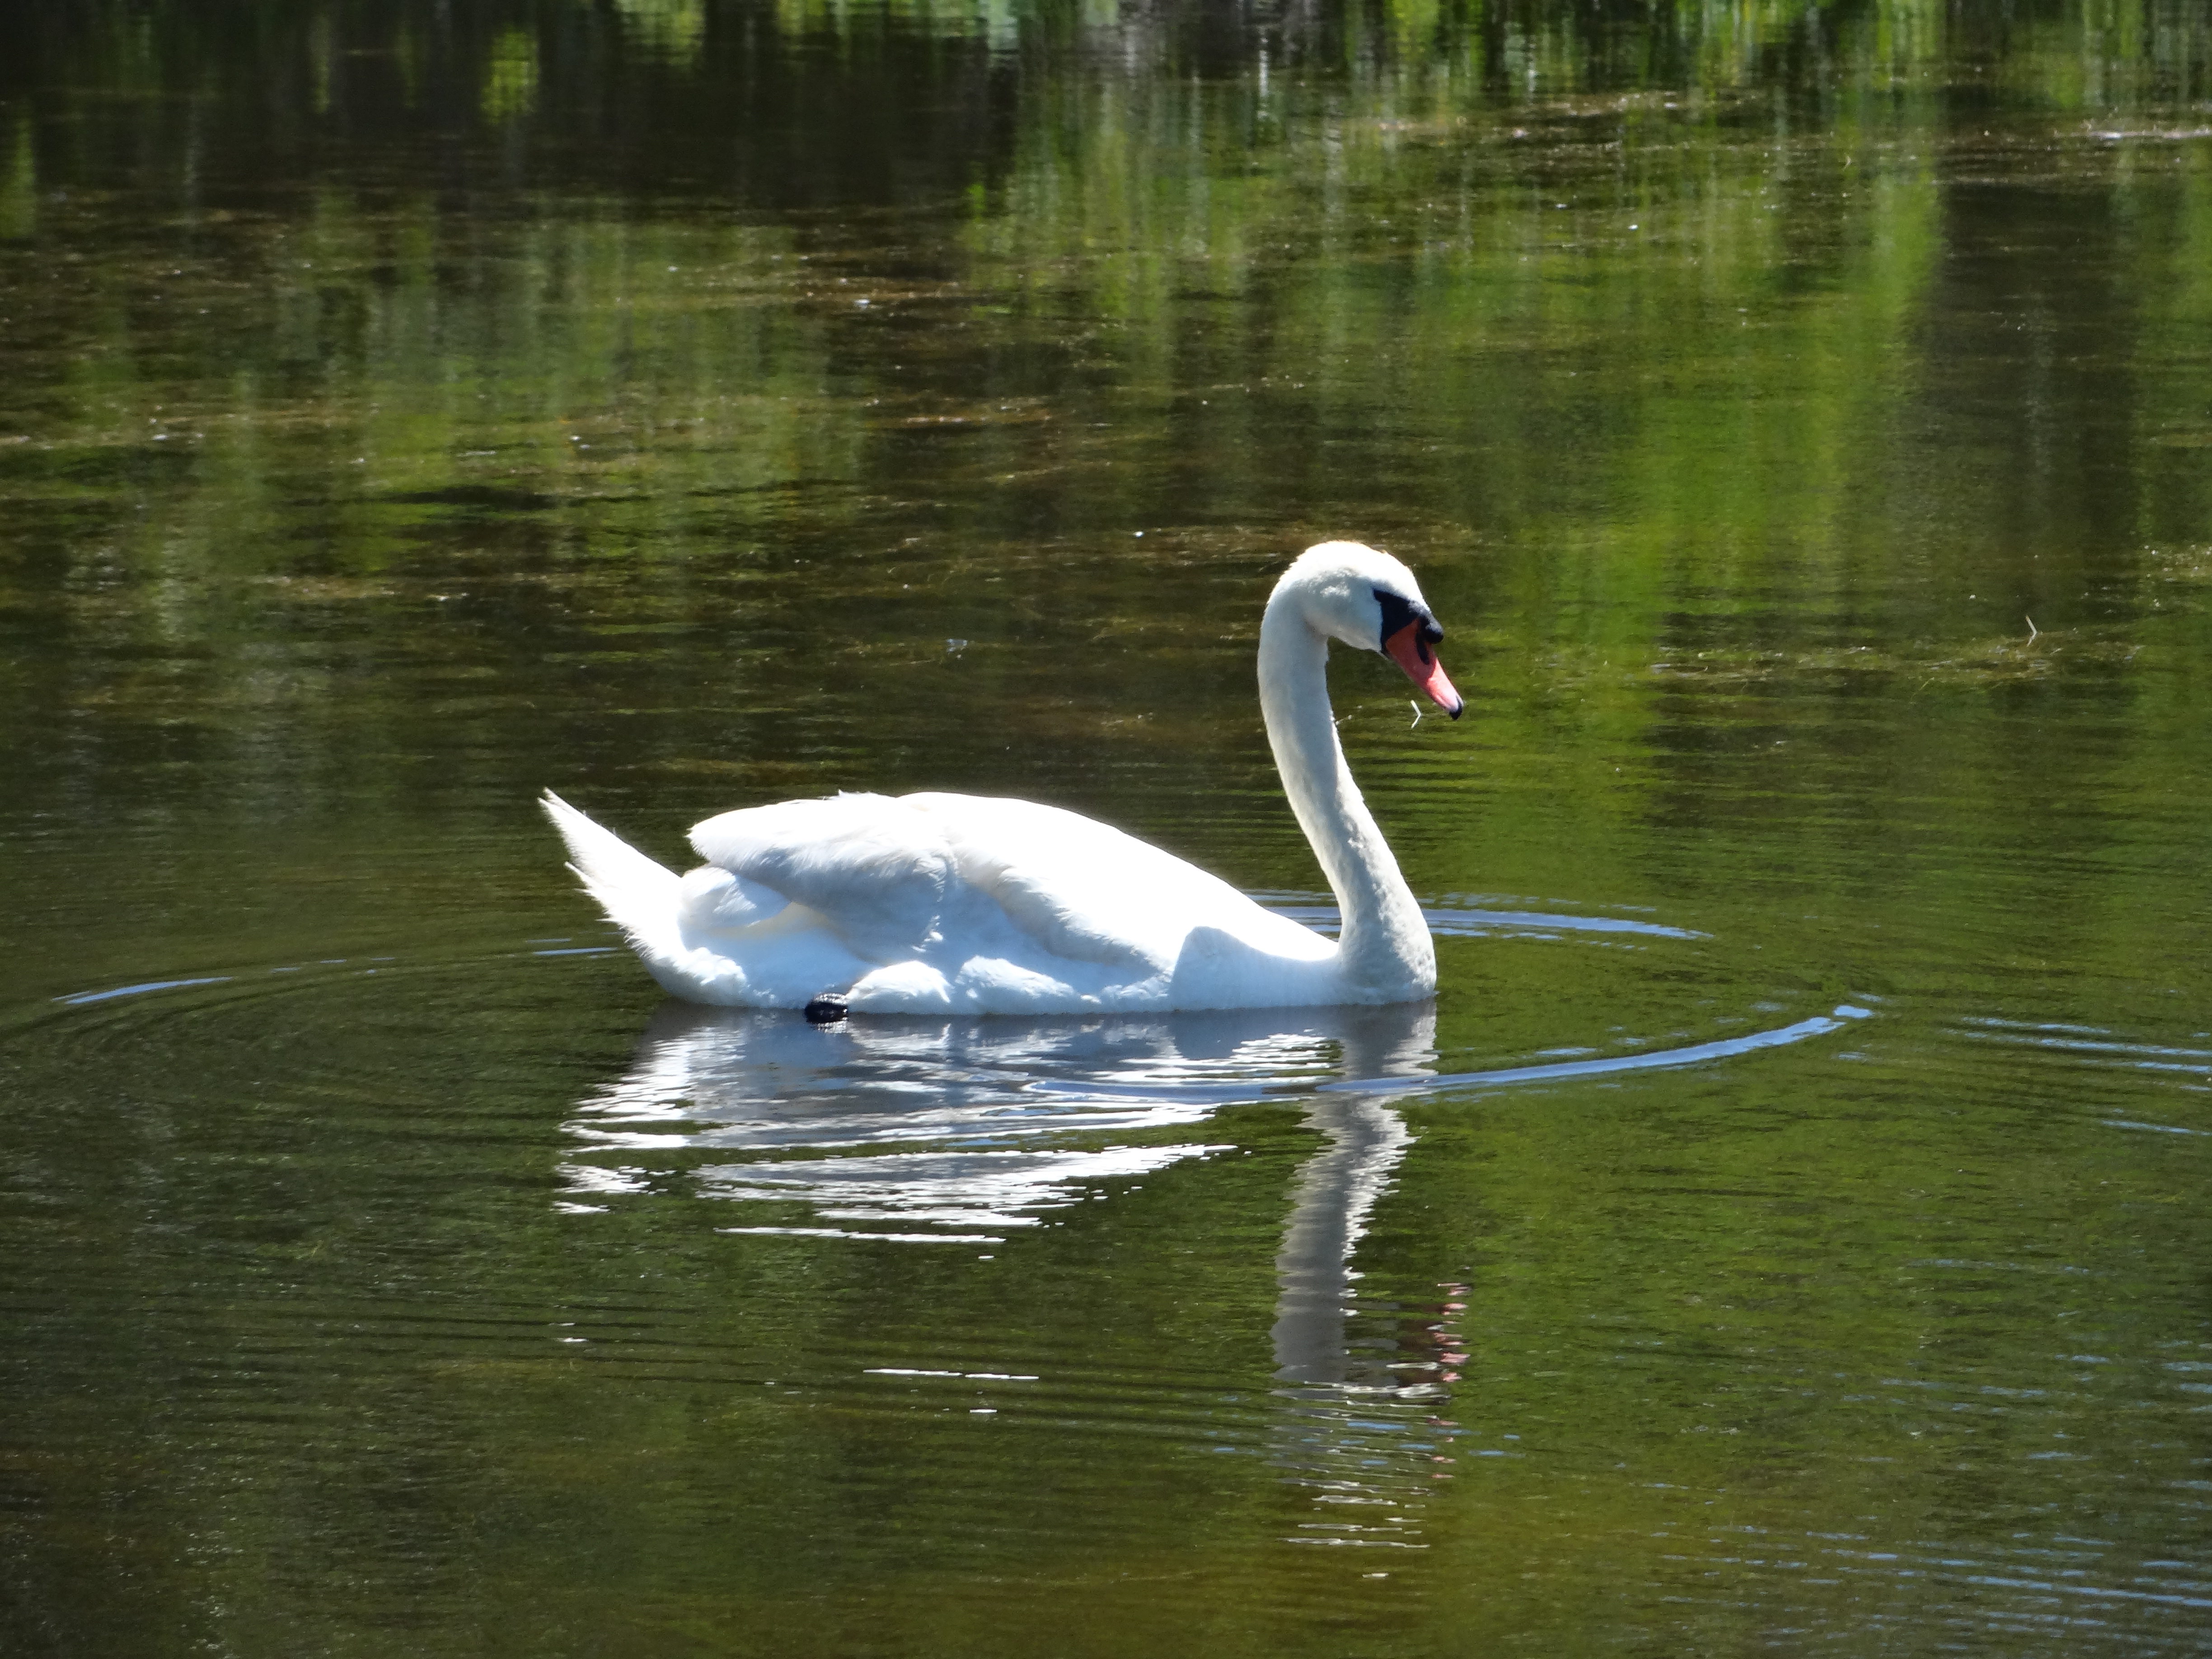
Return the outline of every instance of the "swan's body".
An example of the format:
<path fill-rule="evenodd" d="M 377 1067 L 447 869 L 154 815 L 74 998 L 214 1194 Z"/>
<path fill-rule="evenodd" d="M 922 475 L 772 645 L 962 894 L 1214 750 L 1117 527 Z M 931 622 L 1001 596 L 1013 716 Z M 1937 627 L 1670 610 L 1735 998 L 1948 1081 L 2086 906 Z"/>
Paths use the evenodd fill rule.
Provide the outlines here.
<path fill-rule="evenodd" d="M 854 1012 L 1044 1013 L 1391 1003 L 1427 997 L 1436 987 L 1435 957 L 1427 927 L 1346 765 L 1328 699 L 1325 667 L 1330 639 L 1390 653 L 1424 690 L 1456 717 L 1462 704 L 1426 646 L 1440 635 L 1410 572 L 1395 558 L 1354 543 L 1327 543 L 1309 550 L 1278 582 L 1263 618 L 1258 662 L 1262 709 L 1284 787 L 1338 899 L 1344 926 L 1335 942 L 1261 907 L 1217 878 L 1109 827 L 1060 809 L 1018 800 L 945 794 L 847 794 L 734 811 L 696 825 L 690 839 L 707 864 L 679 878 L 549 793 L 542 803 L 567 842 L 573 867 L 665 989 L 695 1003 L 797 1008 L 825 994 L 842 995 Z"/>

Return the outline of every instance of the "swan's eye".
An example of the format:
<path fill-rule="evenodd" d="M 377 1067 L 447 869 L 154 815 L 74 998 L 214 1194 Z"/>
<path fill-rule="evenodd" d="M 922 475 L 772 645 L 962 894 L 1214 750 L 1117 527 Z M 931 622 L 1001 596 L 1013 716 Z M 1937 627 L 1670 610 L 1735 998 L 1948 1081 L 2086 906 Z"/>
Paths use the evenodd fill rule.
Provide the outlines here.
<path fill-rule="evenodd" d="M 1381 636 L 1376 648 L 1387 649 L 1387 641 L 1410 624 L 1419 623 L 1419 638 L 1431 645 L 1442 640 L 1444 632 L 1425 607 L 1390 591 L 1378 588 L 1372 590 L 1382 612 Z"/>

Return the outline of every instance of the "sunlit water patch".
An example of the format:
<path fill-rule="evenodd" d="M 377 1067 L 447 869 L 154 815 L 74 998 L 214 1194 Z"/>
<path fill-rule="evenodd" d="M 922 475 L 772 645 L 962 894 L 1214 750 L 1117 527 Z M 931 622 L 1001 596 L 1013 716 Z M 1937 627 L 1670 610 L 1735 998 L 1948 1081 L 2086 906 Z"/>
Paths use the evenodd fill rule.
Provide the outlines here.
<path fill-rule="evenodd" d="M 2042 1054 L 2056 1061 L 2070 1062 L 2088 1073 L 2118 1071 L 2150 1075 L 2146 1080 L 2166 1080 L 2179 1089 L 2194 1092 L 2212 1092 L 2212 1032 L 2197 1032 L 2195 1043 L 2174 1044 L 2131 1039 L 2123 1032 L 2098 1026 L 1982 1018 L 1967 1022 L 1964 1030 L 1970 1039 Z"/>

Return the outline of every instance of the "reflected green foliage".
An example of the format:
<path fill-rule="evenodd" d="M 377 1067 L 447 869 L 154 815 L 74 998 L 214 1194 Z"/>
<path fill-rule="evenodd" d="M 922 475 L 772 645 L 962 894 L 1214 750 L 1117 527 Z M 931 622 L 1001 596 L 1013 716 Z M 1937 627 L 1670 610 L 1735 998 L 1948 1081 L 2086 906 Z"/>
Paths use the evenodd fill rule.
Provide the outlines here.
<path fill-rule="evenodd" d="M 2203 0 L 1596 5 L 1436 0 L 1250 9 L 1068 0 L 83 3 L 0 15 L 0 929 L 11 942 L 0 1019 L 0 1246 L 15 1340 L 0 1358 L 0 1650 L 67 1652 L 1296 1653 L 2057 1650 L 2088 1595 L 2116 1644 L 2203 1645 L 2212 912 L 2212 9 Z M 1710 1067 L 1409 1102 L 1415 1141 L 1359 1248 L 1358 1351 L 1454 1373 L 1434 1407 L 1337 1413 L 1274 1390 L 1267 1352 L 1285 1198 L 1319 1138 L 1285 1106 L 1227 1109 L 1194 1157 L 980 1252 L 717 1231 L 749 1207 L 702 1195 L 689 1152 L 640 1150 L 623 1200 L 562 1210 L 579 1108 L 623 1072 L 656 999 L 627 958 L 522 955 L 600 939 L 527 803 L 550 783 L 665 854 L 710 810 L 838 787 L 1023 792 L 1111 817 L 1258 890 L 1317 882 L 1276 793 L 1249 684 L 1260 598 L 1289 554 L 1335 533 L 1388 544 L 1421 574 L 1471 716 L 1419 722 L 1377 665 L 1340 653 L 1334 687 L 1352 763 L 1424 897 L 1658 921 L 1693 938 L 1447 938 L 1437 1064 L 1458 1071 L 1715 1039 L 1863 1001 L 1863 1031 Z M 1422 1548 L 1302 1548 L 1364 1505 Z M 203 976 L 190 993 L 74 1006 L 69 993 Z"/>

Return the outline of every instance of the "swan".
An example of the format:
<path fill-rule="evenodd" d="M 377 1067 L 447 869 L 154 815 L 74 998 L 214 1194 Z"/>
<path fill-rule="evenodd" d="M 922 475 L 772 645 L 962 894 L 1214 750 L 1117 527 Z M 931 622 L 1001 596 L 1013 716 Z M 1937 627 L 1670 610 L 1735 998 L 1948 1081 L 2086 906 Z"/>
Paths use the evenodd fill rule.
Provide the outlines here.
<path fill-rule="evenodd" d="M 1307 549 L 1275 585 L 1261 620 L 1257 671 L 1264 721 L 1285 793 L 1339 902 L 1342 932 L 1335 941 L 1261 907 L 1219 878 L 1104 824 L 1059 808 L 1015 799 L 940 793 L 846 793 L 732 811 L 696 824 L 689 838 L 705 864 L 679 877 L 547 790 L 539 802 L 564 839 L 574 873 L 623 933 L 654 980 L 680 999 L 711 1005 L 800 1009 L 824 1021 L 854 1012 L 1038 1014 L 1392 1004 L 1429 997 L 1436 987 L 1435 949 L 1422 913 L 1346 767 L 1328 699 L 1326 667 L 1330 641 L 1385 654 L 1455 720 L 1465 707 L 1431 647 L 1443 636 L 1409 569 L 1395 557 L 1360 544 L 1332 540 Z"/>

